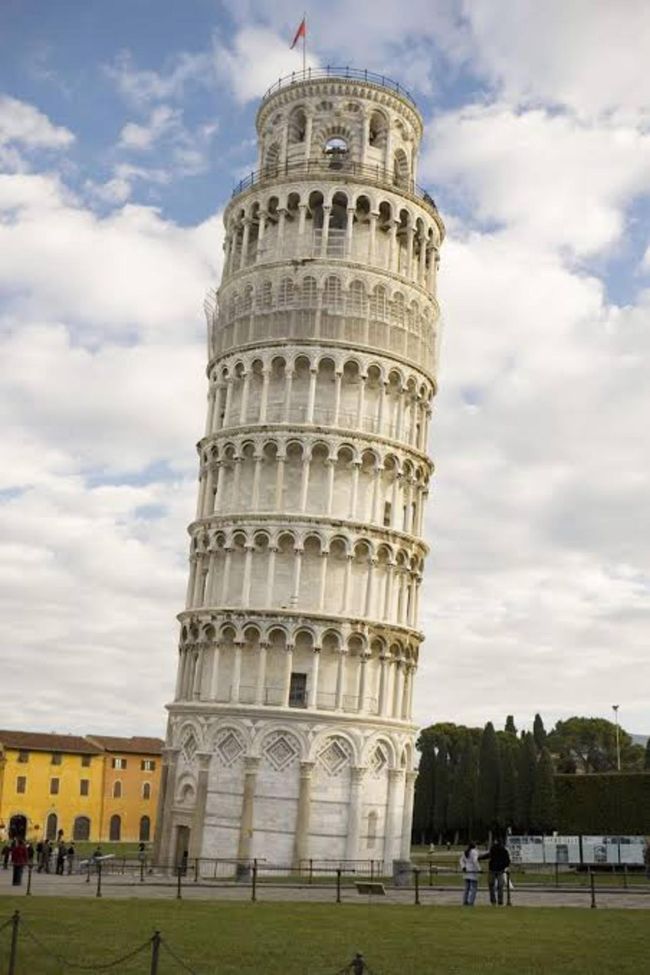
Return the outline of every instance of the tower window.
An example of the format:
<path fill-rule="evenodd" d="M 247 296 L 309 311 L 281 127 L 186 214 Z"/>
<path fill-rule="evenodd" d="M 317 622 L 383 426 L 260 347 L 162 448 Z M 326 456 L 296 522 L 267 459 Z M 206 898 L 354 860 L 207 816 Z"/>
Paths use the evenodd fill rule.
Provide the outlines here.
<path fill-rule="evenodd" d="M 307 674 L 295 672 L 291 674 L 289 698 L 289 706 L 294 707 L 303 708 L 307 706 Z"/>
<path fill-rule="evenodd" d="M 383 526 L 387 527 L 391 527 L 392 506 L 391 502 L 385 502 L 384 505 L 383 522 Z"/>
<path fill-rule="evenodd" d="M 344 155 L 348 152 L 348 145 L 346 140 L 339 136 L 333 136 L 328 139 L 325 145 L 324 151 L 326 155 L 334 157 Z"/>

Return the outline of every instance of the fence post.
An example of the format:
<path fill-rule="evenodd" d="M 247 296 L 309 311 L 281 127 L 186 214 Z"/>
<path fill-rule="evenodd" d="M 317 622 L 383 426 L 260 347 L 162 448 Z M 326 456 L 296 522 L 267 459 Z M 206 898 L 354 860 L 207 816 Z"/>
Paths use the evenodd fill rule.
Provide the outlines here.
<path fill-rule="evenodd" d="M 510 907 L 512 904 L 511 893 L 511 889 L 510 872 L 506 870 L 506 906 Z"/>
<path fill-rule="evenodd" d="M 336 897 L 336 903 L 341 903 L 341 868 L 337 868 Z"/>
<path fill-rule="evenodd" d="M 100 861 L 98 861 L 97 866 L 97 882 L 96 897 L 101 898 L 102 896 L 101 887 L 102 869 L 102 865 Z"/>
<path fill-rule="evenodd" d="M 17 909 L 12 916 L 12 926 L 8 975 L 15 975 L 17 954 L 18 936 L 20 918 L 20 914 Z"/>
<path fill-rule="evenodd" d="M 419 880 L 420 870 L 417 868 L 414 869 L 415 893 L 415 902 L 414 900 L 415 905 L 420 905 L 419 886 Z"/>
<path fill-rule="evenodd" d="M 31 887 L 32 877 L 33 865 L 31 862 L 28 866 L 28 872 L 26 892 L 26 896 L 31 896 Z"/>
<path fill-rule="evenodd" d="M 88 858 L 87 863 L 87 874 L 86 883 L 90 883 L 91 869 L 91 860 L 92 859 Z"/>
<path fill-rule="evenodd" d="M 370 864 L 370 876 L 371 882 L 374 878 L 374 863 L 375 863 L 374 859 L 371 859 Z"/>
<path fill-rule="evenodd" d="M 257 858 L 255 858 L 253 862 L 252 874 L 251 897 L 251 902 L 256 902 L 256 896 L 257 874 Z"/>
<path fill-rule="evenodd" d="M 431 861 L 429 861 L 428 869 L 429 877 L 429 887 L 432 887 L 433 865 Z"/>
<path fill-rule="evenodd" d="M 160 933 L 157 929 L 151 939 L 152 951 L 151 958 L 150 975 L 158 975 L 159 955 L 161 939 Z"/>
<path fill-rule="evenodd" d="M 627 865 L 626 863 L 623 867 L 623 883 L 624 889 L 627 889 L 628 885 L 628 874 Z"/>
<path fill-rule="evenodd" d="M 140 882 L 143 883 L 144 881 L 144 877 L 145 863 L 144 859 L 140 859 Z"/>
<path fill-rule="evenodd" d="M 182 866 L 179 864 L 177 868 L 177 889 L 176 898 L 181 900 L 182 896 L 181 890 L 182 884 Z"/>
<path fill-rule="evenodd" d="M 311 857 L 309 860 L 309 876 L 308 883 L 311 885 L 313 881 L 313 860 Z"/>
<path fill-rule="evenodd" d="M 555 883 L 556 889 L 559 885 L 559 865 L 557 861 L 555 863 Z"/>
<path fill-rule="evenodd" d="M 590 870 L 590 879 L 591 897 L 591 901 L 590 908 L 596 908 L 595 883 L 595 878 L 594 873 Z"/>
<path fill-rule="evenodd" d="M 194 883 L 198 883 L 199 873 L 199 864 L 200 860 L 198 856 L 196 859 L 195 857 L 194 872 Z"/>

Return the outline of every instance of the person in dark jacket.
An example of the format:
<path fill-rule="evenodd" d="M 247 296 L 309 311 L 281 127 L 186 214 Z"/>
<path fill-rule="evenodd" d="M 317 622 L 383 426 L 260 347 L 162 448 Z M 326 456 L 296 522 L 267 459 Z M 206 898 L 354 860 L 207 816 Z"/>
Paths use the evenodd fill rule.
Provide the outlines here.
<path fill-rule="evenodd" d="M 28 860 L 27 848 L 23 839 L 19 838 L 11 850 L 11 858 L 13 870 L 12 885 L 19 886 L 22 884 L 22 877 L 24 869 L 27 864 Z"/>
<path fill-rule="evenodd" d="M 505 873 L 510 865 L 510 857 L 507 849 L 499 839 L 495 839 L 490 848 L 489 852 L 481 855 L 479 859 L 488 859 L 488 882 L 490 901 L 493 905 L 503 905 L 504 899 L 504 893 Z"/>

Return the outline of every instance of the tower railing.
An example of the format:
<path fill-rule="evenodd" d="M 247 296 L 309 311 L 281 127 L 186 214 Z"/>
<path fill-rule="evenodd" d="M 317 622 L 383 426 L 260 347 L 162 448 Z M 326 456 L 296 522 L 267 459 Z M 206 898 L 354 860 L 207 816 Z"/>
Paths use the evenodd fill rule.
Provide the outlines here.
<path fill-rule="evenodd" d="M 306 178 L 312 176 L 349 176 L 363 182 L 381 186 L 416 198 L 437 215 L 438 211 L 435 201 L 428 192 L 413 181 L 382 165 L 363 164 L 338 155 L 333 157 L 317 158 L 305 160 L 288 160 L 284 163 L 271 164 L 250 173 L 237 184 L 231 193 L 233 198 L 254 186 L 260 186 L 268 182 L 273 182 L 286 176 L 295 179 Z"/>
<path fill-rule="evenodd" d="M 295 84 L 316 80 L 331 79 L 362 81 L 386 88 L 394 92 L 416 106 L 415 100 L 409 90 L 405 88 L 396 81 L 384 75 L 365 69 L 358 69 L 347 66 L 341 67 L 327 65 L 323 68 L 306 68 L 305 70 L 293 72 L 289 75 L 282 77 L 267 89 L 263 96 L 262 101 L 282 89 Z"/>

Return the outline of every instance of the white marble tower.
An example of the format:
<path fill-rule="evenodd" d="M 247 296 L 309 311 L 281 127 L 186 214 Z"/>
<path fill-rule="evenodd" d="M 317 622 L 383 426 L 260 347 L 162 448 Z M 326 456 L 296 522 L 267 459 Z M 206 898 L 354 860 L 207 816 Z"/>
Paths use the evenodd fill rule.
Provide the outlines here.
<path fill-rule="evenodd" d="M 225 260 L 221 285 L 208 306 L 209 355 L 207 424 L 199 445 L 200 479 L 196 519 L 190 526 L 190 581 L 181 626 L 177 682 L 164 761 L 157 843 L 160 860 L 171 861 L 187 848 L 191 857 L 263 858 L 278 865 L 323 859 L 383 860 L 388 873 L 395 859 L 408 859 L 414 786 L 412 696 L 419 649 L 418 598 L 427 547 L 420 536 L 432 464 L 426 452 L 435 381 L 437 342 L 436 272 L 444 228 L 434 201 L 415 184 L 423 120 L 409 95 L 396 83 L 368 72 L 330 69 L 292 75 L 270 88 L 256 113 L 260 168 L 237 187 L 225 212 Z"/>

